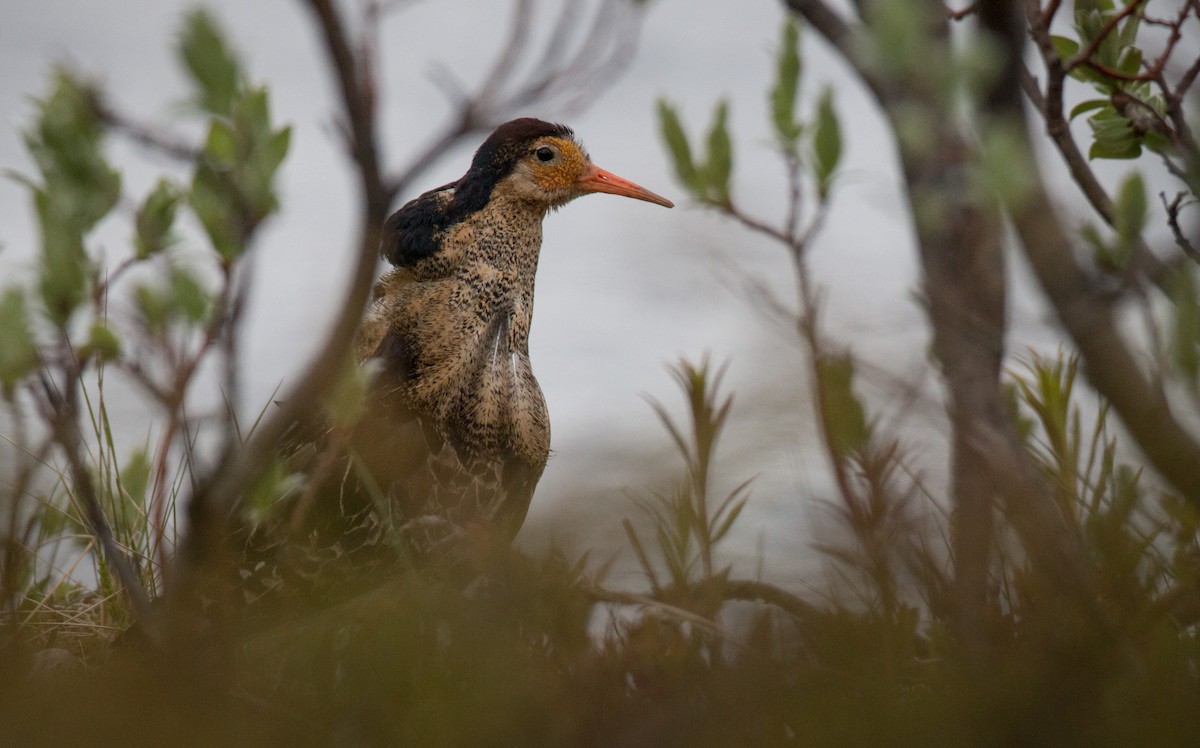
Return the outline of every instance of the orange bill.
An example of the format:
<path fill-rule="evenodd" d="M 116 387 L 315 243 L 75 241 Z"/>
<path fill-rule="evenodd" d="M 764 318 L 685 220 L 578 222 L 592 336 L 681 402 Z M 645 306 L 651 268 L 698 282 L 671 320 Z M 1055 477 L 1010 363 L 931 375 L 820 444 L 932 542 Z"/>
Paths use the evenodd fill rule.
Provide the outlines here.
<path fill-rule="evenodd" d="M 602 192 L 641 200 L 672 208 L 674 204 L 669 200 L 638 185 L 592 164 L 588 164 L 587 168 L 578 181 L 578 187 L 587 192 Z"/>

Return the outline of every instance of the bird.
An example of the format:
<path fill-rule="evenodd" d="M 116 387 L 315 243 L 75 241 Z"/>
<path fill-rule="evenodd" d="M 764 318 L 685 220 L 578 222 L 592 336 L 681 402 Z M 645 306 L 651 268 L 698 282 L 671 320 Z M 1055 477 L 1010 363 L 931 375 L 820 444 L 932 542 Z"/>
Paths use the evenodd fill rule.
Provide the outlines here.
<path fill-rule="evenodd" d="M 520 529 L 550 453 L 550 426 L 547 405 L 531 364 L 528 344 L 534 306 L 535 279 L 542 243 L 542 223 L 547 214 L 586 194 L 608 193 L 672 208 L 672 201 L 596 166 L 570 127 L 528 117 L 502 123 L 479 146 L 466 173 L 460 179 L 422 194 L 395 211 L 383 225 L 380 254 L 391 267 L 377 282 L 354 344 L 357 362 L 373 371 L 365 412 L 348 441 L 376 499 L 410 547 L 423 554 L 479 528 L 506 546 Z"/>

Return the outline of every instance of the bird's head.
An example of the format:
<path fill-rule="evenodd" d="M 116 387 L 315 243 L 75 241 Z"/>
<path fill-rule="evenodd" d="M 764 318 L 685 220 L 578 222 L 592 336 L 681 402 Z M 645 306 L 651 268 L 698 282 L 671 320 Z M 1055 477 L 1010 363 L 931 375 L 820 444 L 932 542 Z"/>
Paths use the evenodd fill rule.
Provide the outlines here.
<path fill-rule="evenodd" d="M 583 195 L 600 192 L 624 196 L 673 208 L 673 202 L 630 181 L 617 176 L 593 164 L 585 150 L 568 127 L 531 118 L 512 120 L 498 127 L 476 152 L 471 168 L 463 181 L 469 183 L 489 184 L 491 188 L 506 191 L 521 199 L 555 208 Z"/>

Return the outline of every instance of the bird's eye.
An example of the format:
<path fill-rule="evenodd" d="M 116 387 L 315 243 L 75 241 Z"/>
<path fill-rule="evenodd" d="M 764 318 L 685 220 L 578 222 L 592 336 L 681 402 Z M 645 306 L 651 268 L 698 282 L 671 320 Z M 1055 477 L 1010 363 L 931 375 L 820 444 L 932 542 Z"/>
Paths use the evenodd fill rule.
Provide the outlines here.
<path fill-rule="evenodd" d="M 535 154 L 540 161 L 545 162 L 549 162 L 554 158 L 555 154 L 553 150 L 546 146 L 542 146 L 535 151 Z"/>

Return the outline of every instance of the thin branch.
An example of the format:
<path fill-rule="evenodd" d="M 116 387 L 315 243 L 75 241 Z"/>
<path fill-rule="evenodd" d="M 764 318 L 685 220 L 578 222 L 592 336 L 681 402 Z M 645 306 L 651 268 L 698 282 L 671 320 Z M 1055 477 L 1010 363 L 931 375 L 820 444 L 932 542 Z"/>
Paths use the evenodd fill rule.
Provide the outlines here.
<path fill-rule="evenodd" d="M 1179 214 L 1184 205 L 1184 200 L 1189 197 L 1188 193 L 1179 192 L 1172 201 L 1168 204 L 1165 193 L 1160 193 L 1160 198 L 1166 211 L 1169 225 L 1175 242 L 1194 262 L 1200 264 L 1200 251 L 1185 234 L 1179 222 Z M 1192 199 L 1187 203 L 1194 206 L 1197 202 Z"/>
<path fill-rule="evenodd" d="M 1120 22 L 1137 11 L 1146 0 L 1130 0 L 1120 11 L 1109 18 L 1089 43 L 1064 63 L 1064 68 L 1069 71 L 1082 64 L 1091 63 L 1091 59 L 1105 40 L 1116 28 Z"/>
<path fill-rule="evenodd" d="M 729 580 L 724 585 L 725 598 L 732 600 L 761 601 L 776 606 L 801 621 L 812 621 L 820 615 L 819 609 L 797 596 L 769 583 L 749 580 Z"/>
<path fill-rule="evenodd" d="M 327 55 L 334 70 L 345 115 L 349 124 L 350 152 L 357 165 L 362 211 L 355 263 L 350 286 L 335 322 L 319 352 L 270 417 L 265 418 L 253 435 L 243 445 L 228 445 L 219 465 L 194 493 L 189 509 L 194 525 L 189 537 L 190 555 L 206 553 L 205 546 L 217 539 L 211 536 L 227 510 L 236 503 L 265 467 L 289 426 L 315 412 L 347 357 L 374 279 L 381 228 L 397 185 L 383 184 L 376 140 L 373 85 L 364 75 L 370 68 L 354 52 L 341 19 L 331 0 L 304 0 L 316 20 Z"/>
<path fill-rule="evenodd" d="M 135 122 L 99 100 L 94 100 L 93 104 L 95 113 L 100 122 L 139 145 L 179 161 L 189 164 L 197 163 L 201 156 L 201 151 L 190 144 L 162 133 L 148 126 Z"/>

